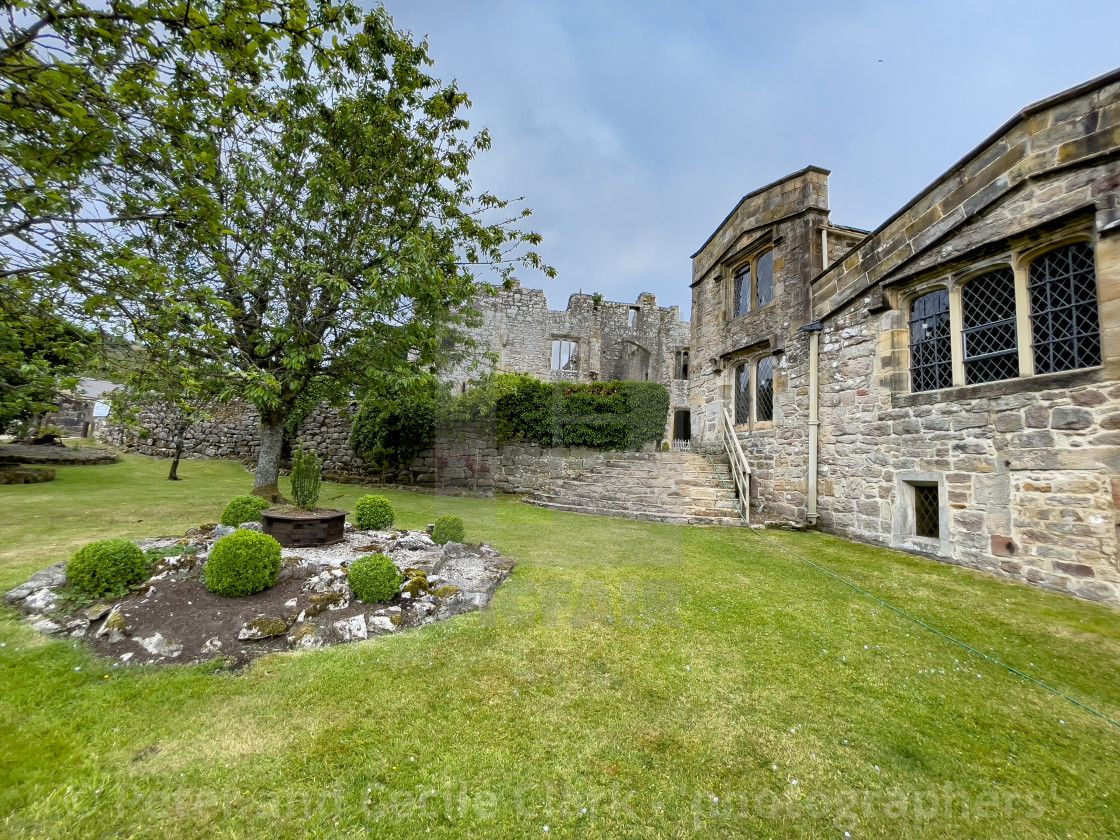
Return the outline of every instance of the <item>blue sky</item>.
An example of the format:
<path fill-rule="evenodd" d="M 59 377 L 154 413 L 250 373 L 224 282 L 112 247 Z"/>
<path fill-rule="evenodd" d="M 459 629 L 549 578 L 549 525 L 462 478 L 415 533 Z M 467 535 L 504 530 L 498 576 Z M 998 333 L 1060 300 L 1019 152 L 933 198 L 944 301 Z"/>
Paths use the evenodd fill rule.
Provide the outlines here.
<path fill-rule="evenodd" d="M 397 0 L 386 4 L 398 27 L 428 38 L 437 77 L 457 80 L 473 101 L 472 128 L 488 127 L 494 146 L 471 169 L 476 186 L 504 197 L 525 196 L 545 260 L 560 271 L 556 279 L 521 271 L 523 284 L 545 289 L 552 308 L 563 308 L 572 291 L 601 292 L 610 300 L 634 301 L 641 291 L 653 291 L 661 304 L 689 308 L 690 256 L 745 193 L 812 163 L 829 169 L 832 222 L 872 229 L 1025 105 L 1120 66 L 1120 3 L 1112 2 L 796 2 L 613 0 Z"/>

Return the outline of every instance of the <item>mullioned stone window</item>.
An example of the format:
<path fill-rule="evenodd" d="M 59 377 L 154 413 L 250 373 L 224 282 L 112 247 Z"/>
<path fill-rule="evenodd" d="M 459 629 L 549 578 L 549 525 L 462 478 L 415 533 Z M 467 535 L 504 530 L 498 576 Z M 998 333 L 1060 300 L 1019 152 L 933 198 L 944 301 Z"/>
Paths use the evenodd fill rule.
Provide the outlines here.
<path fill-rule="evenodd" d="M 733 388 L 734 423 L 738 426 L 751 425 L 755 422 L 767 422 L 773 420 L 774 406 L 774 380 L 775 364 L 773 356 L 765 356 L 753 361 L 747 360 L 735 365 Z"/>
<path fill-rule="evenodd" d="M 554 339 L 552 342 L 551 369 L 557 371 L 574 371 L 578 370 L 579 345 L 577 341 L 566 339 Z"/>
<path fill-rule="evenodd" d="M 1088 241 L 1073 241 L 1025 254 L 1012 253 L 1007 260 L 957 281 L 951 277 L 947 287 L 926 291 L 910 301 L 908 310 L 911 390 L 919 392 L 1092 367 L 1102 364 L 1098 296 L 1093 247 Z"/>
<path fill-rule="evenodd" d="M 774 248 L 769 248 L 751 259 L 736 270 L 734 274 L 731 313 L 731 319 L 737 318 L 749 312 L 754 308 L 762 307 L 772 302 L 774 297 Z"/>

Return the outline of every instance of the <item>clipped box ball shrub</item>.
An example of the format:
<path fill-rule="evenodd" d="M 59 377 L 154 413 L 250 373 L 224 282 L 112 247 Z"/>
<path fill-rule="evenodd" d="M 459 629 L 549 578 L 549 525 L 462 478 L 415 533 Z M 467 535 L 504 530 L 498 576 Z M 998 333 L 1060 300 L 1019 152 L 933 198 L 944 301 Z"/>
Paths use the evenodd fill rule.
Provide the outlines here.
<path fill-rule="evenodd" d="M 465 535 L 464 523 L 460 517 L 453 515 L 446 515 L 439 518 L 434 525 L 432 536 L 434 542 L 441 545 L 450 542 L 463 542 Z"/>
<path fill-rule="evenodd" d="M 246 522 L 261 521 L 260 512 L 271 505 L 268 501 L 258 496 L 250 495 L 241 495 L 233 498 L 224 509 L 220 518 L 220 523 L 226 526 L 237 527 Z"/>
<path fill-rule="evenodd" d="M 249 595 L 275 585 L 282 561 L 280 543 L 271 536 L 253 530 L 239 530 L 217 541 L 210 554 L 205 570 L 206 584 L 211 591 L 227 597 L 239 597 Z"/>
<path fill-rule="evenodd" d="M 362 556 L 352 562 L 349 568 L 349 585 L 355 596 L 364 603 L 381 603 L 389 601 L 397 594 L 404 579 L 391 559 L 383 554 Z"/>
<path fill-rule="evenodd" d="M 148 561 L 141 549 L 127 539 L 111 539 L 90 543 L 80 549 L 69 562 L 66 569 L 66 575 L 71 584 L 84 594 L 94 597 L 109 595 L 118 596 L 126 594 L 129 587 L 146 579 L 148 572 Z"/>
<path fill-rule="evenodd" d="M 385 496 L 371 495 L 362 496 L 358 501 L 355 510 L 356 526 L 361 530 L 375 530 L 386 529 L 392 526 L 394 518 L 394 512 L 391 504 Z"/>

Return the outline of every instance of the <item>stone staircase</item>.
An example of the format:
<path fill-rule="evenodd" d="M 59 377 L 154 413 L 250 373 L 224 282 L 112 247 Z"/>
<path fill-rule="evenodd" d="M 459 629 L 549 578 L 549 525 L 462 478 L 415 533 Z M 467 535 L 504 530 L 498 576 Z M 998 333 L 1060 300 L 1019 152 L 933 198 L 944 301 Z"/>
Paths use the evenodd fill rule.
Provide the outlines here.
<path fill-rule="evenodd" d="M 706 456 L 691 452 L 675 451 L 651 453 L 618 453 L 589 471 L 575 477 L 557 478 L 524 499 L 528 503 L 549 509 L 675 524 L 737 526 L 742 524 L 736 506 L 724 484 L 731 485 L 726 456 L 714 457 L 718 476 Z"/>

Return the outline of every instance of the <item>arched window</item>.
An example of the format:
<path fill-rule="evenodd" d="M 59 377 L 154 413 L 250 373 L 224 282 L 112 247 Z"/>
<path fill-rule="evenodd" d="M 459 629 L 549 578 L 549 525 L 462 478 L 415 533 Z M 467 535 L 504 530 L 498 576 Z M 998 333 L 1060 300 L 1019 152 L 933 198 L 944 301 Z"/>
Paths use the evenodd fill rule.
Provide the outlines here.
<path fill-rule="evenodd" d="M 909 322 L 910 334 L 910 363 L 912 391 L 927 391 L 952 387 L 951 334 L 949 308 L 949 292 L 945 289 L 941 289 L 917 298 L 911 305 Z"/>
<path fill-rule="evenodd" d="M 773 250 L 768 250 L 757 259 L 756 266 L 756 304 L 760 307 L 770 303 L 773 299 L 773 278 L 774 256 Z"/>
<path fill-rule="evenodd" d="M 1100 365 L 1102 360 L 1097 294 L 1093 250 L 1088 243 L 1080 242 L 1053 250 L 1035 259 L 1030 266 L 1029 281 L 1035 374 L 1049 373 Z"/>
<path fill-rule="evenodd" d="M 771 355 L 760 359 L 757 363 L 755 421 L 769 421 L 773 419 L 774 394 L 774 359 Z"/>
<path fill-rule="evenodd" d="M 750 420 L 750 372 L 749 363 L 744 362 L 735 369 L 734 420 L 736 425 L 748 424 Z"/>
<path fill-rule="evenodd" d="M 1011 269 L 1004 267 L 986 273 L 967 282 L 961 289 L 963 355 L 966 384 L 989 382 L 1013 378 L 1019 376 L 1014 275 Z"/>

